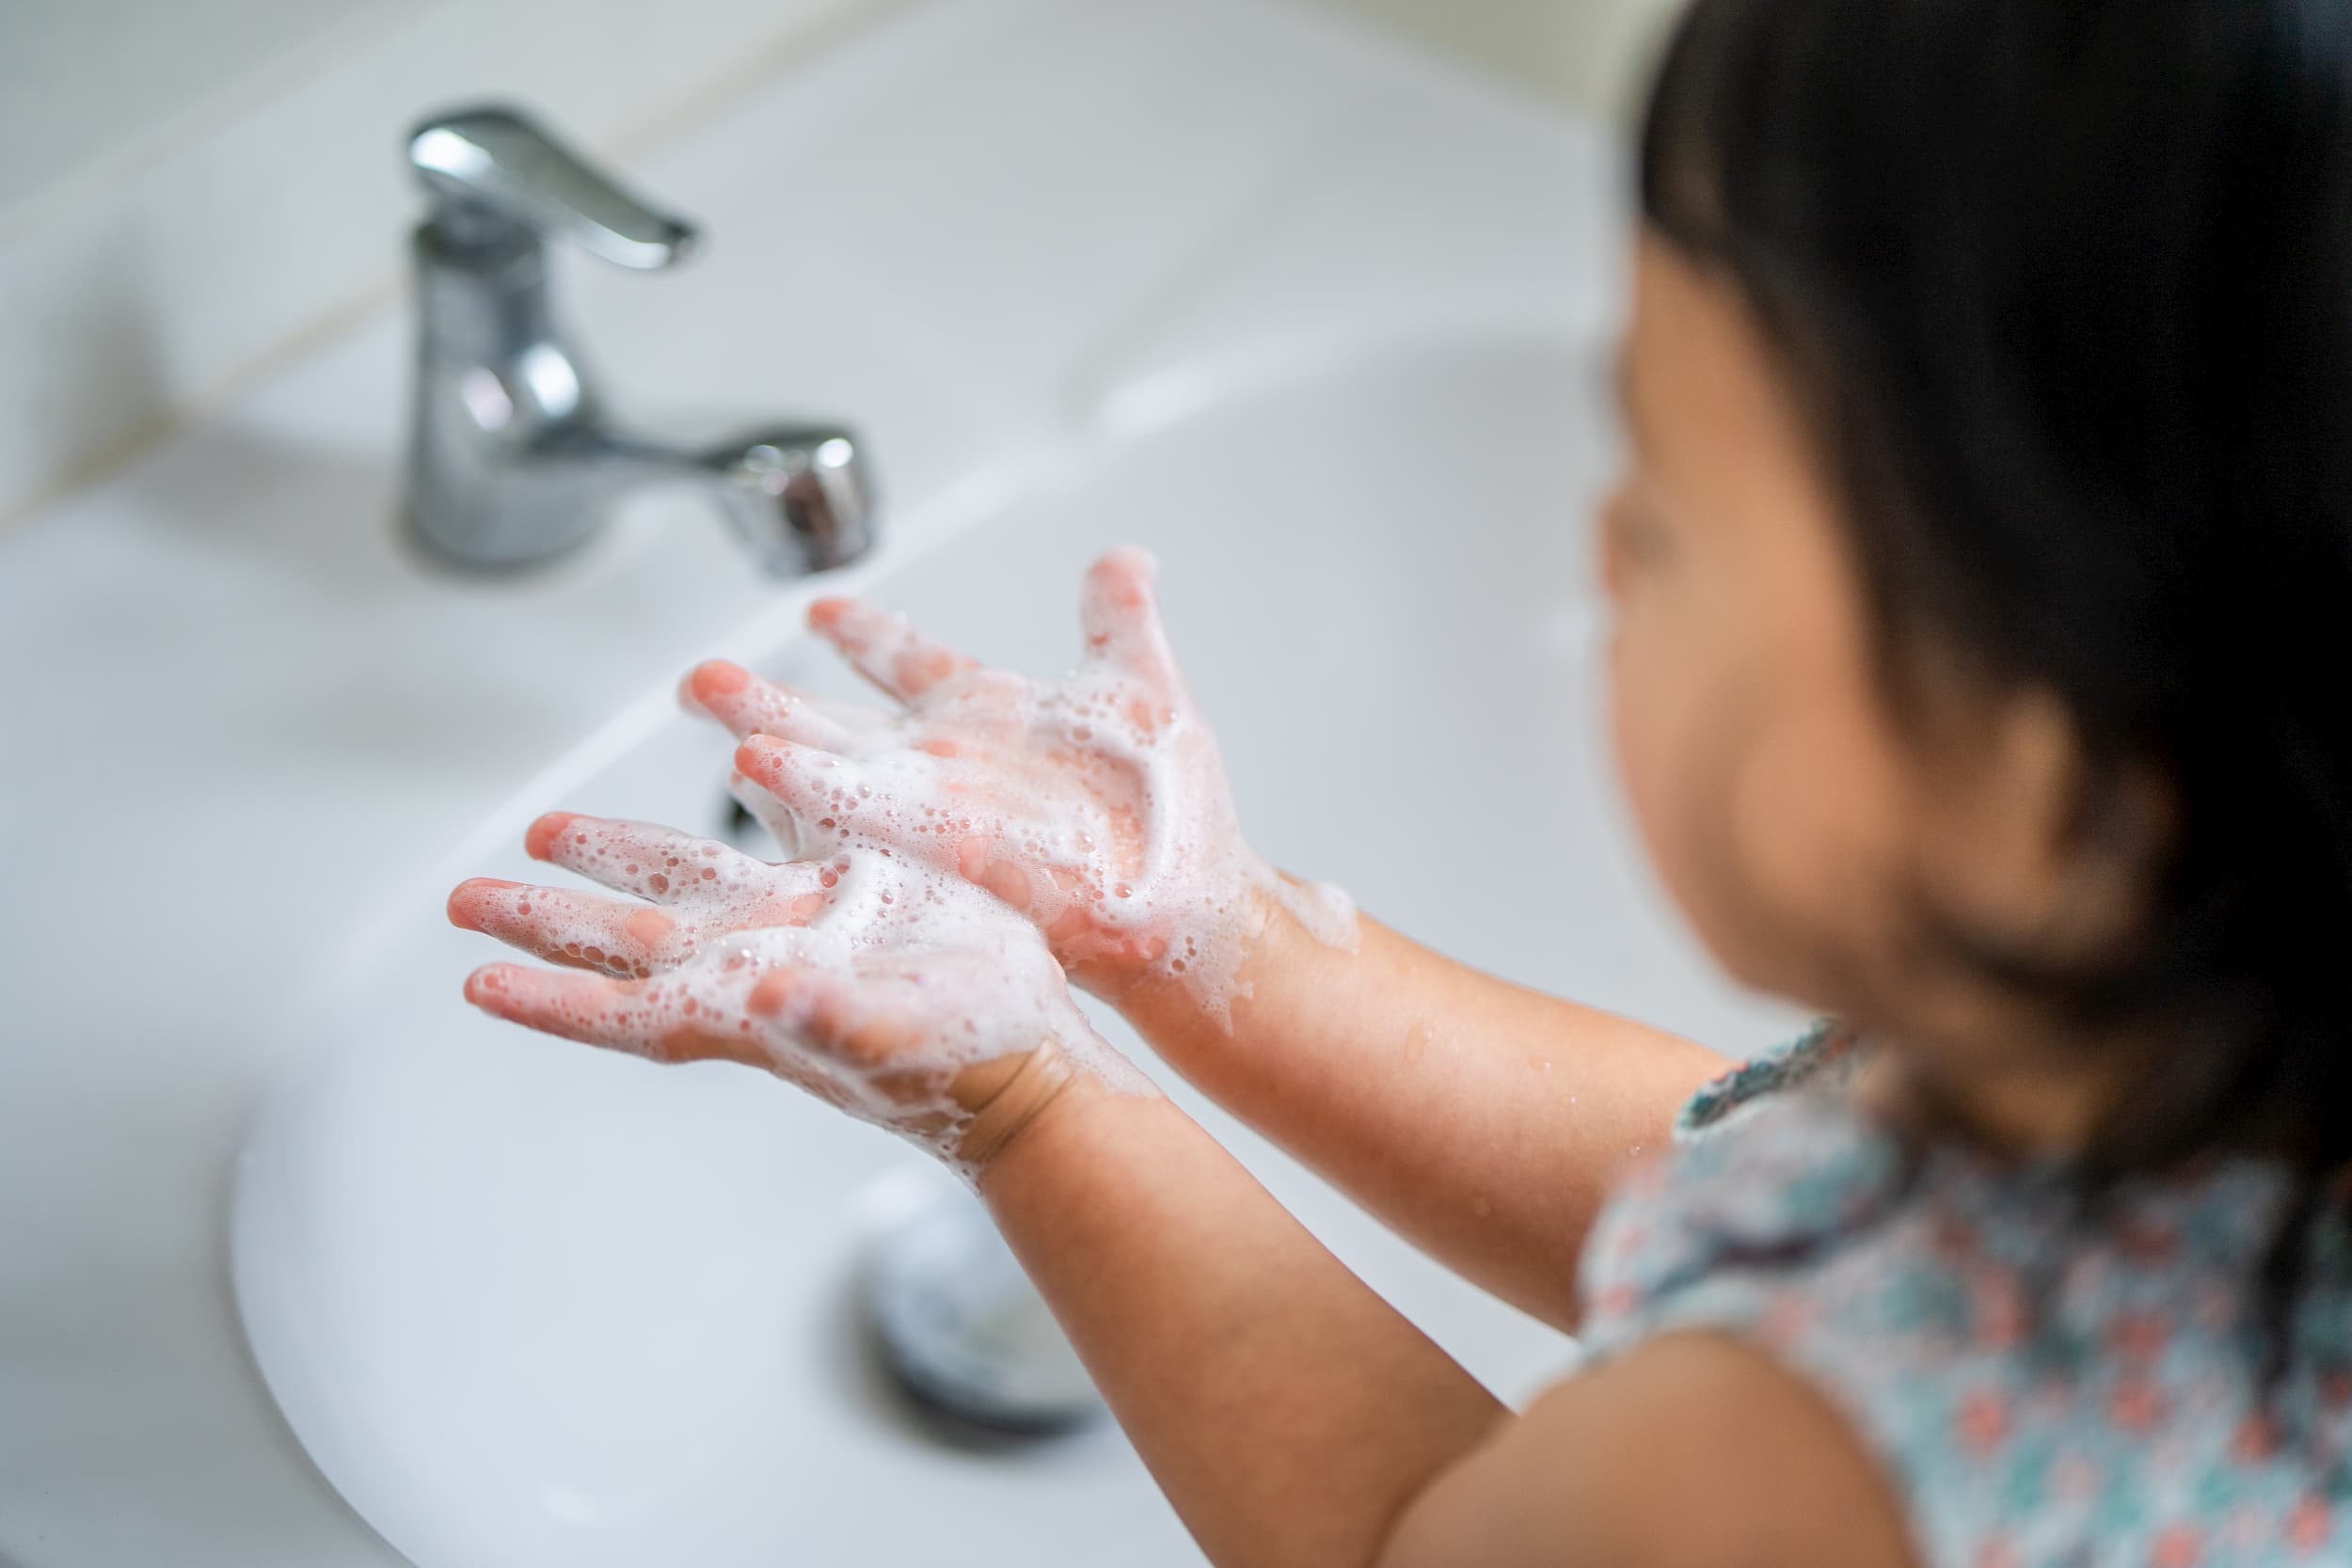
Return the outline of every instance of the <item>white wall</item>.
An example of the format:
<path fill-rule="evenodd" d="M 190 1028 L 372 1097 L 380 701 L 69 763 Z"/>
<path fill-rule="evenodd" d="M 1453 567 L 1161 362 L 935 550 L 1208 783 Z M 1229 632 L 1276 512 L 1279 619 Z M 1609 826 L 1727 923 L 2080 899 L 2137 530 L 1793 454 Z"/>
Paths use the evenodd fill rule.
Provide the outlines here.
<path fill-rule="evenodd" d="M 1652 47 L 1684 0 L 1314 0 L 1376 23 L 1447 52 L 1485 71 L 1573 108 L 1621 120 L 1630 113 L 1645 82 Z"/>
<path fill-rule="evenodd" d="M 532 103 L 591 151 L 626 158 L 724 102 L 729 90 L 910 0 L 0 0 L 0 293 L 9 327 L 0 333 L 0 528 L 124 456 L 289 352 L 394 295 L 411 203 L 396 156 L 398 132 L 425 108 L 491 93 Z M 1328 7 L 1391 29 L 1576 110 L 1620 118 L 1636 93 L 1652 37 L 1680 0 L 1293 0 Z"/>
<path fill-rule="evenodd" d="M 398 157 L 402 131 L 429 109 L 496 95 L 532 103 L 589 152 L 624 160 L 727 103 L 733 91 L 901 0 L 314 0 L 315 10 L 278 0 L 0 0 L 0 128 L 22 140 L 0 155 L 0 529 L 214 403 L 281 356 L 396 296 L 416 200 Z"/>
<path fill-rule="evenodd" d="M 0 11 L 0 215 L 135 156 L 177 126 L 227 113 L 343 28 L 410 8 L 399 0 L 14 0 Z"/>

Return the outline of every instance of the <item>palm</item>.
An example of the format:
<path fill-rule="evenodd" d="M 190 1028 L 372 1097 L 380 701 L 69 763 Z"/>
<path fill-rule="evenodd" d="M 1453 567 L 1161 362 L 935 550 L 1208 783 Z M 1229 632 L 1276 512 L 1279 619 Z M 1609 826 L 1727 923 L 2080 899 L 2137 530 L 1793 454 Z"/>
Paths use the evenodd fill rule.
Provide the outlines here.
<path fill-rule="evenodd" d="M 667 1061 L 723 1059 L 758 1066 L 844 1109 L 944 1151 L 965 1119 L 949 1092 L 956 1076 L 971 1066 L 1025 1053 L 1048 1038 L 1083 1053 L 1094 1039 L 1050 955 L 1029 928 L 977 888 L 879 856 L 850 851 L 772 864 L 667 829 L 557 814 L 536 822 L 525 841 L 532 854 L 637 898 L 617 899 L 569 890 L 475 879 L 451 896 L 451 918 L 564 966 L 562 971 L 502 963 L 479 970 L 467 983 L 468 997 L 493 1014 L 550 1033 Z"/>
<path fill-rule="evenodd" d="M 1258 889 L 1280 885 L 1243 843 L 1215 742 L 1184 688 L 1155 611 L 1147 558 L 1133 550 L 1113 552 L 1089 572 L 1082 610 L 1086 654 L 1071 675 L 1042 682 L 983 667 L 918 635 L 901 620 L 857 602 L 825 601 L 812 612 L 812 624 L 902 706 L 891 714 L 830 703 L 758 680 L 734 665 L 707 664 L 689 678 L 686 696 L 744 740 L 737 758 L 754 806 L 803 856 L 836 846 L 879 846 L 985 888 L 1037 925 L 1074 978 L 1111 995 L 1153 968 L 1219 985 L 1237 965 L 1235 932 L 1247 934 Z"/>

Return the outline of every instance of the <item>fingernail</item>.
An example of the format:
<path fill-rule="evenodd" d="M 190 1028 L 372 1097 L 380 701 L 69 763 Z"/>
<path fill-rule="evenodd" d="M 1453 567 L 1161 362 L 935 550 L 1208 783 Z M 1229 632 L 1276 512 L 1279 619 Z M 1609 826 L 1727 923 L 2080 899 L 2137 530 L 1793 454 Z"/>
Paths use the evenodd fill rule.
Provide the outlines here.
<path fill-rule="evenodd" d="M 532 858 L 543 861 L 548 860 L 554 842 L 577 817 L 577 814 L 553 812 L 541 816 L 527 830 L 524 841 L 526 851 Z"/>
<path fill-rule="evenodd" d="M 446 906 L 447 916 L 452 924 L 460 928 L 478 931 L 485 930 L 471 906 L 471 897 L 482 893 L 506 891 L 524 885 L 497 879 L 475 878 L 462 883 L 450 894 Z"/>
<path fill-rule="evenodd" d="M 486 1011 L 497 1012 L 493 1000 L 502 996 L 504 989 L 504 966 L 491 965 L 477 970 L 468 976 L 463 988 L 463 994 L 466 1001 Z"/>
<path fill-rule="evenodd" d="M 699 699 L 707 701 L 722 699 L 739 693 L 749 685 L 751 677 L 747 671 L 728 661 L 711 660 L 699 665 L 691 673 L 689 680 L 690 689 Z"/>
<path fill-rule="evenodd" d="M 762 731 L 747 736 L 739 745 L 734 761 L 736 768 L 746 773 L 757 784 L 781 773 L 797 774 L 805 772 L 811 768 L 829 768 L 834 766 L 834 759 L 823 753 L 813 753 L 803 758 L 803 749 L 794 742 Z"/>

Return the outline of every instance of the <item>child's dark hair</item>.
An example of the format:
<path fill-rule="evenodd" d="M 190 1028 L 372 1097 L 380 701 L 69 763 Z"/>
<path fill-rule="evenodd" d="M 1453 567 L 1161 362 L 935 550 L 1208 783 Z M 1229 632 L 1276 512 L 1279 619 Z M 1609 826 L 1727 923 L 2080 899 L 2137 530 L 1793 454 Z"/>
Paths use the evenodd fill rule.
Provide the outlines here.
<path fill-rule="evenodd" d="M 2352 0 L 1698 0 L 1671 43 L 1642 132 L 1641 197 L 1647 223 L 1681 254 L 1734 282 L 1766 334 L 1836 478 L 1899 706 L 1920 652 L 1954 658 L 1991 689 L 2054 692 L 2077 723 L 2093 780 L 2077 810 L 2089 832 L 2137 773 L 2164 780 L 2174 825 L 2140 939 L 2095 964 L 2065 964 L 1927 916 L 1979 970 L 2035 994 L 2090 1036 L 2158 1039 L 2143 1085 L 2084 1160 L 2091 1187 L 2223 1147 L 2277 1155 L 2296 1172 L 2298 1195 L 2272 1248 L 2267 1297 L 2276 1326 L 2298 1295 L 2316 1220 L 2341 1212 L 2352 1130 Z"/>

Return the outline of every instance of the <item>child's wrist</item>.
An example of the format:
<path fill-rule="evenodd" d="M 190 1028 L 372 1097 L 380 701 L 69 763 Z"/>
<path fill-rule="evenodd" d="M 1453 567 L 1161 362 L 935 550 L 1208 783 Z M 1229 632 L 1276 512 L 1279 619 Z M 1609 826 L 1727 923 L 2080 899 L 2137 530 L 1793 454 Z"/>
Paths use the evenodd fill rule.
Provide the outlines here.
<path fill-rule="evenodd" d="M 958 1136 L 952 1153 L 956 1162 L 973 1173 L 986 1168 L 1063 1096 L 1080 1074 L 1057 1037 L 1049 1036 L 1029 1053 L 976 1065 L 961 1073 L 950 1086 L 950 1095 L 971 1117 Z"/>
<path fill-rule="evenodd" d="M 1234 1039 L 1243 1022 L 1238 1013 L 1245 1005 L 1254 1013 L 1273 1003 L 1281 977 L 1297 972 L 1302 949 L 1321 947 L 1280 896 L 1269 888 L 1252 884 L 1235 899 L 1239 957 L 1230 979 L 1211 990 L 1194 976 L 1154 969 L 1140 975 L 1117 997 L 1105 997 L 1158 1053 L 1179 1066 L 1191 1055 Z"/>

